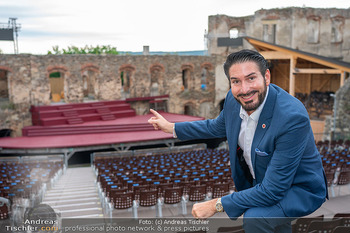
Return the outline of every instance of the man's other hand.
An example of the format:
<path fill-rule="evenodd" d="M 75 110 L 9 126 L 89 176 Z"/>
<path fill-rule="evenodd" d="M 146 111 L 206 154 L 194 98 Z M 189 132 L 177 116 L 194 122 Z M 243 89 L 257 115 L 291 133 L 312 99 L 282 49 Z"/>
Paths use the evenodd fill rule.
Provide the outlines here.
<path fill-rule="evenodd" d="M 213 199 L 208 201 L 194 204 L 192 210 L 192 214 L 194 218 L 201 219 L 206 219 L 212 216 L 217 212 L 216 209 L 216 203 L 217 199 Z"/>

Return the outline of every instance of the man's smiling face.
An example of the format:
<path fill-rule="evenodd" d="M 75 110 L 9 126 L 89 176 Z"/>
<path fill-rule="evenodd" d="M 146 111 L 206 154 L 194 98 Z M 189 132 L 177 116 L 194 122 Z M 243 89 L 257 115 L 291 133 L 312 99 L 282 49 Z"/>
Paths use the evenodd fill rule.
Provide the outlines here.
<path fill-rule="evenodd" d="M 264 77 L 260 71 L 258 65 L 252 61 L 247 61 L 249 62 L 236 63 L 231 66 L 229 70 L 229 74 L 231 86 L 231 91 L 235 99 L 241 104 L 243 108 L 249 115 L 255 111 L 263 102 L 266 95 L 267 87 L 270 83 L 270 71 L 266 70 Z"/>

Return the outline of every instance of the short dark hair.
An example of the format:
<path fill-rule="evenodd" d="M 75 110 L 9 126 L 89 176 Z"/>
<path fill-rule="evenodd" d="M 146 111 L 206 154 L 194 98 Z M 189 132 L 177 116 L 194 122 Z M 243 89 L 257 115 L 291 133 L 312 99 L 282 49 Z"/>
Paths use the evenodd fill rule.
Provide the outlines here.
<path fill-rule="evenodd" d="M 268 67 L 268 63 L 264 57 L 259 53 L 255 51 L 246 49 L 240 51 L 232 53 L 228 56 L 225 63 L 224 64 L 224 70 L 225 74 L 230 81 L 229 72 L 229 70 L 232 65 L 237 63 L 241 63 L 251 61 L 255 62 L 258 66 L 261 74 L 264 76 Z"/>

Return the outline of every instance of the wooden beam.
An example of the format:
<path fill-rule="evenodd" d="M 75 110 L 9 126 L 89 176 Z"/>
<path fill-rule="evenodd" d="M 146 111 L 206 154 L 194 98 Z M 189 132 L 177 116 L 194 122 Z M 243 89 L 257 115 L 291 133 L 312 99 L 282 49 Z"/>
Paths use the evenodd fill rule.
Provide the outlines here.
<path fill-rule="evenodd" d="M 296 58 L 294 57 L 290 59 L 290 72 L 289 89 L 289 94 L 293 96 L 295 96 L 295 76 L 293 72 L 295 68 L 296 64 Z"/>
<path fill-rule="evenodd" d="M 268 43 L 254 39 L 255 38 L 246 37 L 245 39 L 258 50 L 259 50 L 260 53 L 263 47 L 265 51 L 266 50 L 269 50 L 278 51 L 289 54 L 296 58 L 301 58 L 305 60 L 309 61 L 333 68 L 343 70 L 347 72 L 350 72 L 350 67 L 348 66 L 341 65 L 328 61 L 316 56 L 314 56 L 297 51 L 299 50 L 294 50 L 284 47 Z"/>
<path fill-rule="evenodd" d="M 294 71 L 295 74 L 341 74 L 342 72 L 341 70 L 335 69 L 331 69 L 313 68 L 295 68 Z"/>
<path fill-rule="evenodd" d="M 264 58 L 268 60 L 281 59 L 291 59 L 292 56 L 289 54 L 284 53 L 279 51 L 261 51 L 263 52 L 259 52 L 263 55 Z"/>
<path fill-rule="evenodd" d="M 340 87 L 342 87 L 344 85 L 345 81 L 345 71 L 342 71 L 340 77 Z"/>

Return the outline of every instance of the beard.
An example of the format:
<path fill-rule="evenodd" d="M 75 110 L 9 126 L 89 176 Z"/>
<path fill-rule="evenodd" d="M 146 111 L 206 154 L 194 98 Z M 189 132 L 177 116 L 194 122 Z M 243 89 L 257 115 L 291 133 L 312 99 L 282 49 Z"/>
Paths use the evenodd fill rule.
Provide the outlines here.
<path fill-rule="evenodd" d="M 242 107 L 246 112 L 255 111 L 263 102 L 265 98 L 267 91 L 267 87 L 268 86 L 264 85 L 264 89 L 263 91 L 259 93 L 258 91 L 253 91 L 246 94 L 241 94 L 236 97 L 234 98 L 239 102 Z M 258 92 L 258 100 L 255 104 L 252 100 L 248 102 L 242 103 L 239 99 L 238 97 L 244 96 L 248 96 L 257 92 Z"/>

